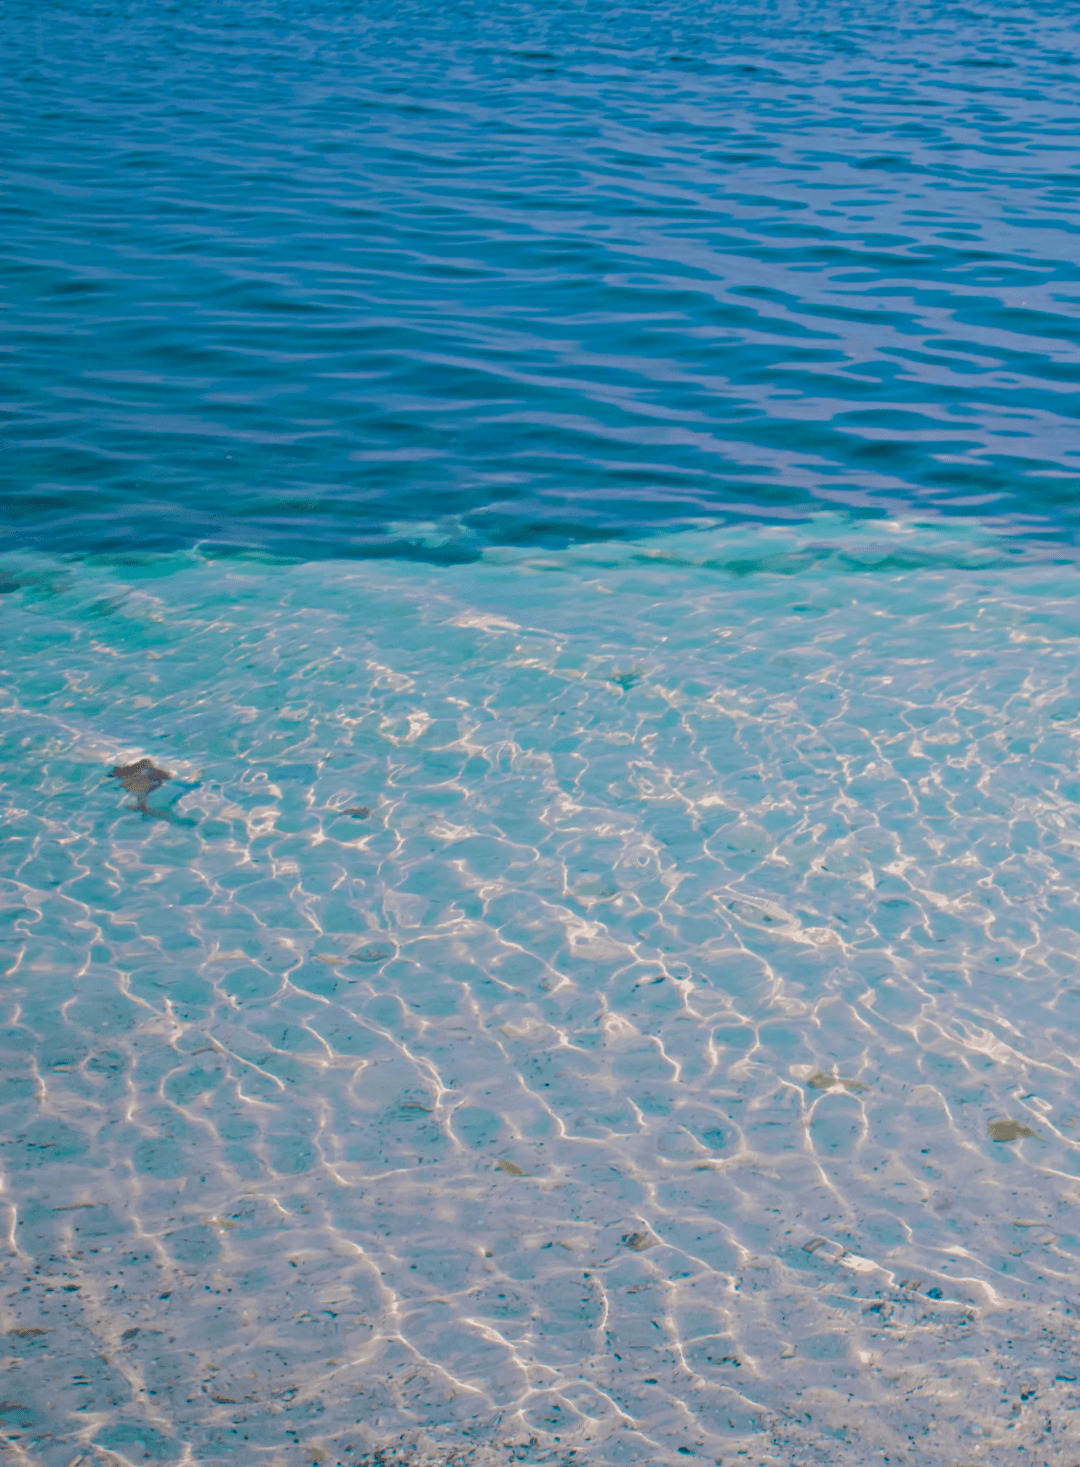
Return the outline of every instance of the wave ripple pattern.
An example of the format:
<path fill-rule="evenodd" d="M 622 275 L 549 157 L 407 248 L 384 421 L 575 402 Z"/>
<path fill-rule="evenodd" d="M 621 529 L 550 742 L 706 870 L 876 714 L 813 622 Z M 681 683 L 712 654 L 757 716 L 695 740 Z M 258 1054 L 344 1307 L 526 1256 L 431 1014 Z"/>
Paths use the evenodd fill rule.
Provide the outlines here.
<path fill-rule="evenodd" d="M 663 552 L 490 562 L 449 572 L 392 564 L 103 566 L 9 565 L 3 735 L 6 766 L 2 1018 L 4 1432 L 13 1462 L 346 1463 L 405 1442 L 413 1460 L 596 1462 L 925 1463 L 1076 1461 L 1080 1132 L 1077 1088 L 1080 639 L 1071 567 L 938 562 L 883 570 L 896 547 L 799 559 L 777 534 L 742 546 L 674 537 Z M 107 770 L 148 752 L 175 777 L 138 801 Z"/>
<path fill-rule="evenodd" d="M 114 0 L 8 1 L 0 18 L 5 358 L 3 520 L 14 544 L 59 551 L 241 544 L 309 558 L 400 554 L 461 561 L 494 544 L 549 545 L 692 526 L 703 518 L 795 519 L 826 508 L 864 515 L 919 505 L 1070 538 L 1077 532 L 1078 299 L 1077 235 L 1078 35 L 1076 6 L 1056 4 L 730 3 L 371 3 L 346 8 L 323 0 L 202 0 L 134 6 Z"/>

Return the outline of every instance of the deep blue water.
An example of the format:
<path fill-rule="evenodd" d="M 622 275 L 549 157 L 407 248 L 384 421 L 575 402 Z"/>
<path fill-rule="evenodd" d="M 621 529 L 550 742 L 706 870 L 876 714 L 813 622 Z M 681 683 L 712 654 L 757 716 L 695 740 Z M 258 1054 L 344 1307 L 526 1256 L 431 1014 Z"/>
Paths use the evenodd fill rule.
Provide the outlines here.
<path fill-rule="evenodd" d="M 0 19 L 3 121 L 4 487 L 0 511 L 10 545 L 68 552 L 178 548 L 205 541 L 307 557 L 401 554 L 461 559 L 490 544 L 551 545 L 736 519 L 797 519 L 822 506 L 860 517 L 905 511 L 983 517 L 1009 533 L 1070 538 L 1076 533 L 1080 354 L 1078 8 L 1074 5 L 842 3 L 333 3 L 329 0 L 48 4 L 11 0 Z"/>

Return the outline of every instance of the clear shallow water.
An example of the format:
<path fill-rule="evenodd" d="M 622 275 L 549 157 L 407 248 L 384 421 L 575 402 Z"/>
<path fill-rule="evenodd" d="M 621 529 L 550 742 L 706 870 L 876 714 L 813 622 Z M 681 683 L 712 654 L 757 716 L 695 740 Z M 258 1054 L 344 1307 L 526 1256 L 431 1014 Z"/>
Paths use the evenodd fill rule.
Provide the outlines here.
<path fill-rule="evenodd" d="M 993 537 L 887 525 L 872 537 L 823 520 L 815 540 L 781 529 L 653 537 L 640 547 L 493 554 L 464 567 L 342 561 L 286 566 L 178 555 L 132 563 L 9 556 L 4 694 L 6 973 L 3 988 L 4 1427 L 14 1461 L 348 1462 L 403 1437 L 432 1462 L 475 1447 L 477 1461 L 825 1463 L 1075 1461 L 1080 1106 L 1076 1105 L 1078 620 L 1074 563 L 1015 562 Z M 106 771 L 147 752 L 177 776 L 139 809 Z M 1012 1119 L 1034 1134 L 994 1142 L 990 1123 Z"/>
<path fill-rule="evenodd" d="M 1004 530 L 1072 539 L 1077 525 L 1077 11 L 1062 5 L 780 4 L 370 4 L 361 11 L 328 3 L 36 4 L 12 0 L 2 17 L 5 363 L 2 518 L 11 544 L 68 551 L 187 546 L 201 540 L 325 558 L 378 554 L 467 559 L 489 544 L 548 544 L 646 533 L 718 518 L 787 519 L 826 507 L 879 516 L 905 506 L 998 520 Z"/>

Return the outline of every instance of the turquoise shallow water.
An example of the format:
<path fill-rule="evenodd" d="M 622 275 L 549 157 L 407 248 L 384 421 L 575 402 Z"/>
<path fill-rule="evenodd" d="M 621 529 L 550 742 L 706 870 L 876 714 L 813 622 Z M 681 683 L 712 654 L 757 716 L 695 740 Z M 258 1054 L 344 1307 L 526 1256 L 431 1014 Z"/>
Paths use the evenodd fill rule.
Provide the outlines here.
<path fill-rule="evenodd" d="M 1080 633 L 1073 562 L 1017 561 L 992 537 L 890 523 L 871 534 L 821 520 L 815 532 L 724 530 L 552 553 L 492 552 L 471 566 L 335 561 L 283 566 L 182 554 L 134 563 L 9 556 L 6 604 L 3 1061 L 4 1429 L 17 1462 L 349 1462 L 405 1439 L 414 1460 L 634 1462 L 949 1463 L 1074 1460 L 1080 1181 L 1076 876 Z M 107 774 L 147 751 L 175 777 L 140 802 Z"/>
<path fill-rule="evenodd" d="M 0 860 L 0 1455 L 21 1467 L 577 1465 L 1077 1467 L 1080 1223 L 1077 492 L 1077 12 L 1061 5 L 575 4 L 63 3 L 10 3 L 0 16 L 3 350 L 0 517 Z M 149 757 L 165 774 L 125 788 L 109 771 Z"/>

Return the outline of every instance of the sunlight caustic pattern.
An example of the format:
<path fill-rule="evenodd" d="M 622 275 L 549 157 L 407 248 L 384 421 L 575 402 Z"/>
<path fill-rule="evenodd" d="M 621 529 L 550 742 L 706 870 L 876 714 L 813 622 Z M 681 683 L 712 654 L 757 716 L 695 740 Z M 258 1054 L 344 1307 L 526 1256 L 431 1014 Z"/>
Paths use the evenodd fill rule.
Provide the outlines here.
<path fill-rule="evenodd" d="M 1080 626 L 1073 565 L 1012 564 L 994 548 L 899 525 L 805 542 L 784 531 L 692 535 L 544 556 L 509 554 L 451 570 L 396 564 L 292 566 L 181 557 L 72 567 L 38 557 L 6 565 L 5 766 L 3 1051 L 4 1429 L 13 1462 L 349 1462 L 404 1441 L 417 1461 L 473 1450 L 473 1461 L 911 1463 L 1074 1461 L 1078 1298 L 1077 885 Z M 108 773 L 144 758 L 173 777 L 134 795 Z"/>

